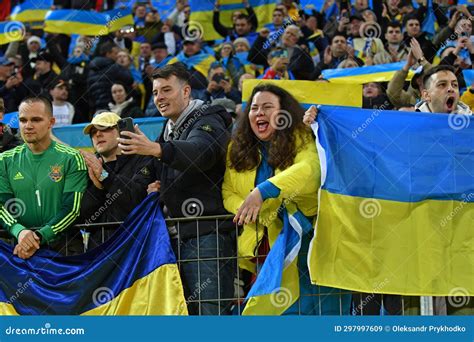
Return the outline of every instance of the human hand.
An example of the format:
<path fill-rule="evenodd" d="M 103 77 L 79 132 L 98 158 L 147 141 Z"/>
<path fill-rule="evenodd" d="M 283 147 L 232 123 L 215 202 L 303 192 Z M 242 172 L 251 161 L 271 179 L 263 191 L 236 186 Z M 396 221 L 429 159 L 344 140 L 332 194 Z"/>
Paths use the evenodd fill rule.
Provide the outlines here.
<path fill-rule="evenodd" d="M 238 210 L 232 222 L 239 224 L 239 225 L 246 224 L 251 223 L 249 222 L 255 223 L 257 219 L 258 214 L 261 208 L 263 201 L 262 197 L 258 188 L 255 188 L 246 198 L 241 206 Z"/>

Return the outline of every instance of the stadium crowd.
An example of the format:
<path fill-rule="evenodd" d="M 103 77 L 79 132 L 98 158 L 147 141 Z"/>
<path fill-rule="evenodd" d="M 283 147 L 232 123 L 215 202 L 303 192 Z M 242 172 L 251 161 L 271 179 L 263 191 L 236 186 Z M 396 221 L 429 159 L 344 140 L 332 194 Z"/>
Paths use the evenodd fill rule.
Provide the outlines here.
<path fill-rule="evenodd" d="M 317 114 L 314 106 L 306 113 L 288 92 L 276 86 L 259 86 L 254 89 L 247 108 L 242 108 L 242 86 L 245 79 L 298 80 L 325 82 L 322 71 L 403 62 L 404 66 L 386 83 L 368 82 L 363 85 L 363 108 L 374 109 L 470 114 L 474 101 L 474 88 L 464 80 L 463 70 L 472 69 L 474 50 L 471 8 L 449 0 L 433 0 L 436 32 L 425 32 L 428 9 L 426 0 L 396 0 L 374 1 L 371 9 L 367 0 L 345 1 L 326 1 L 321 11 L 304 9 L 299 2 L 283 0 L 272 10 L 272 22 L 264 25 L 248 1 L 242 0 L 244 10 L 233 12 L 231 28 L 221 24 L 219 0 L 215 4 L 212 25 L 222 40 L 204 41 L 205 34 L 191 19 L 191 6 L 184 0 L 177 0 L 174 11 L 164 20 L 150 2 L 136 2 L 133 9 L 135 23 L 107 35 L 96 37 L 46 33 L 40 28 L 27 25 L 23 40 L 0 46 L 0 114 L 19 111 L 20 133 L 2 124 L 0 134 L 0 180 L 7 185 L 22 176 L 14 165 L 29 158 L 41 164 L 38 154 L 51 161 L 67 158 L 70 167 L 64 170 L 44 170 L 44 177 L 62 183 L 61 172 L 74 174 L 56 195 L 42 198 L 55 204 L 25 220 L 11 218 L 2 206 L 1 224 L 18 240 L 14 253 L 26 260 L 45 244 L 59 251 L 63 249 L 62 233 L 73 223 L 121 222 L 151 191 L 158 191 L 165 216 L 175 218 L 188 216 L 184 204 L 190 197 L 203 205 L 199 216 L 235 214 L 235 220 L 187 222 L 169 229 L 176 253 L 181 259 L 206 258 L 214 259 L 183 264 L 181 269 L 185 294 L 190 298 L 207 278 L 214 280 L 201 293 L 204 302 L 198 307 L 188 306 L 191 314 L 230 314 L 237 266 L 214 258 L 231 258 L 236 255 L 235 222 L 244 227 L 239 236 L 239 254 L 255 257 L 273 244 L 281 226 L 277 213 L 282 199 L 297 189 L 298 195 L 292 199 L 311 223 L 317 212 L 317 185 L 308 180 L 320 171 L 314 168 L 319 159 L 308 126 Z M 90 136 L 95 151 L 73 151 L 50 136 L 50 128 L 85 122 L 84 134 Z M 169 119 L 161 136 L 151 142 L 136 125 L 133 132 L 119 132 L 117 125 L 122 118 L 160 117 Z M 376 314 L 380 312 L 381 298 L 368 294 L 356 294 L 352 314 Z M 58 1 L 54 9 L 106 10 L 114 7 L 114 1 Z M 274 130 L 270 112 L 286 110 L 294 116 L 290 130 Z M 12 198 L 23 198 L 25 190 L 12 185 L 0 187 L 0 201 L 3 205 Z M 403 313 L 401 296 L 388 296 L 384 300 L 385 310 L 391 314 Z M 70 251 L 82 253 L 83 237 L 79 232 L 70 244 Z M 318 293 L 318 287 L 300 278 L 302 293 Z M 304 302 L 299 308 L 299 313 L 314 314 L 315 303 Z M 105 237 L 92 234 L 88 247 L 99 246 Z M 439 313 L 450 313 L 450 307 L 440 300 L 435 306 Z M 41 197 L 39 190 L 27 203 L 32 207 Z M 307 251 L 310 237 L 304 235 L 302 249 Z M 253 276 L 244 277 L 246 290 L 251 286 Z M 106 239 L 116 229 L 104 228 Z M 252 265 L 240 265 L 251 275 Z M 410 71 L 414 74 L 410 82 L 406 81 Z M 254 228 L 257 221 L 263 229 Z"/>

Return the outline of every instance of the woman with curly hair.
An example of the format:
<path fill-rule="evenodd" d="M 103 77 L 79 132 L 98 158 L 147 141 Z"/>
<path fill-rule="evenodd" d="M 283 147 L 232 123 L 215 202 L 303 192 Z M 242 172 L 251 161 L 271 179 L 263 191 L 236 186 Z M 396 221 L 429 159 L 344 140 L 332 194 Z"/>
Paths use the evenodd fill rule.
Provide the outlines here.
<path fill-rule="evenodd" d="M 277 300 L 264 300 L 264 314 L 340 314 L 339 290 L 320 287 L 310 284 L 306 259 L 309 243 L 313 235 L 313 226 L 318 206 L 318 191 L 320 184 L 320 175 L 319 160 L 315 142 L 311 130 L 303 124 L 304 110 L 292 95 L 283 89 L 272 84 L 263 84 L 254 88 L 245 113 L 237 122 L 228 150 L 227 163 L 223 186 L 224 205 L 227 210 L 235 214 L 234 221 L 243 227 L 239 240 L 239 261 L 240 267 L 254 273 L 259 271 L 255 264 L 255 258 L 267 240 L 271 249 L 281 233 L 289 214 L 301 219 L 300 225 L 302 229 L 299 235 L 300 246 L 294 268 L 283 271 L 281 285 L 293 283 L 295 291 L 291 292 L 286 305 L 280 305 Z M 349 311 L 350 295 L 341 303 L 344 313 Z"/>

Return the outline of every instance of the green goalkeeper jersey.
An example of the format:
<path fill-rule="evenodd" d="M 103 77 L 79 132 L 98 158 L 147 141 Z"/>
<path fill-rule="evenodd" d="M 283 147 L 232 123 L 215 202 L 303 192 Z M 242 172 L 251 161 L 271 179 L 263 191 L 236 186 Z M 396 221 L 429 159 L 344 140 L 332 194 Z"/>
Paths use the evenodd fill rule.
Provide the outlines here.
<path fill-rule="evenodd" d="M 33 154 L 26 144 L 0 154 L 0 224 L 17 238 L 21 230 L 30 229 L 39 231 L 43 243 L 49 243 L 55 240 L 61 232 L 70 226 L 79 214 L 81 198 L 87 186 L 88 176 L 85 162 L 81 154 L 76 150 L 59 143 L 52 141 L 48 149 L 40 154 Z"/>

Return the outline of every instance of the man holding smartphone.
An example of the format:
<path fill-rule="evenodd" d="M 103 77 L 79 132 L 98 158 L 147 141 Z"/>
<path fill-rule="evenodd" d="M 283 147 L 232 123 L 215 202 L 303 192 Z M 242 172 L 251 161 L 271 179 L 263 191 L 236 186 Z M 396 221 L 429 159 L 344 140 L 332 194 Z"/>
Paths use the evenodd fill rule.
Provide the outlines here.
<path fill-rule="evenodd" d="M 189 82 L 189 74 L 183 64 L 178 63 L 168 65 L 156 71 L 153 77 L 153 90 L 154 102 L 163 116 L 169 119 L 163 132 L 156 142 L 151 141 L 135 126 L 136 133 L 122 132 L 129 139 L 119 138 L 119 147 L 126 156 L 135 154 L 153 156 L 157 162 L 160 171 L 161 191 L 160 201 L 165 213 L 172 218 L 218 215 L 227 214 L 223 206 L 221 189 L 225 168 L 226 147 L 230 136 L 229 128 L 232 121 L 230 114 L 221 106 L 207 106 L 200 100 L 192 100 Z M 203 220 L 182 221 L 177 232 L 169 228 L 176 255 L 182 262 L 180 267 L 184 290 L 187 298 L 189 313 L 207 315 L 230 314 L 234 289 L 235 263 L 229 260 L 236 255 L 235 228 L 231 220 L 221 221 L 215 219 Z"/>

